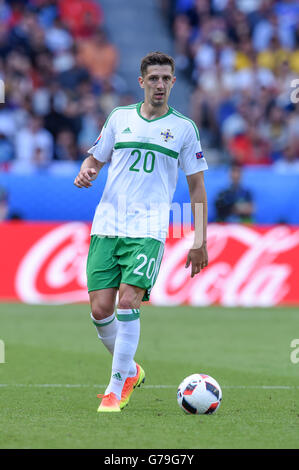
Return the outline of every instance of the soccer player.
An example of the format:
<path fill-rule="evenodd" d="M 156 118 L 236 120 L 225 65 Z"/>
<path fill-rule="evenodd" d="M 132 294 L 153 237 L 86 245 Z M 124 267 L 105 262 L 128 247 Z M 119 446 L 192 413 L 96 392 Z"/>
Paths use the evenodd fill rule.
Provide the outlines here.
<path fill-rule="evenodd" d="M 168 98 L 176 79 L 174 75 L 174 60 L 162 52 L 152 52 L 141 60 L 141 74 L 138 79 L 140 87 L 144 90 L 144 102 L 115 108 L 108 117 L 98 138 L 88 153 L 74 182 L 77 187 L 89 188 L 103 166 L 110 163 L 106 185 L 100 202 L 95 212 L 91 232 L 91 238 L 87 264 L 87 281 L 91 307 L 91 318 L 97 330 L 98 336 L 113 356 L 110 381 L 101 401 L 98 412 L 118 412 L 127 404 L 134 389 L 145 380 L 145 371 L 134 360 L 140 336 L 140 306 L 142 301 L 146 301 L 158 275 L 168 229 L 170 208 L 177 181 L 179 166 L 185 172 L 188 181 L 193 216 L 201 203 L 202 223 L 195 222 L 194 242 L 187 255 L 186 268 L 191 264 L 191 278 L 208 264 L 206 241 L 207 203 L 203 172 L 208 166 L 203 156 L 197 127 L 192 121 L 168 105 Z M 115 316 L 115 306 L 118 291 L 118 303 Z"/>

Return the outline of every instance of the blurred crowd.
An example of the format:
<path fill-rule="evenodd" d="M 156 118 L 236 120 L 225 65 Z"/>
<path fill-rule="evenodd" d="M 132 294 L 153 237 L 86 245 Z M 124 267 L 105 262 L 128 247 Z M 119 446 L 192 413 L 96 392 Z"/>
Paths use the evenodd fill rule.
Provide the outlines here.
<path fill-rule="evenodd" d="M 49 168 L 54 171 L 66 171 L 86 157 L 86 151 L 97 137 L 107 115 L 116 106 L 132 102 L 132 97 L 127 95 L 126 83 L 116 74 L 118 63 L 118 52 L 114 45 L 109 42 L 105 29 L 105 20 L 99 3 L 94 0 L 0 0 L 0 78 L 5 85 L 5 97 L 1 96 L 0 113 L 0 170 L 5 171 L 11 169 L 23 171 L 34 171 Z"/>
<path fill-rule="evenodd" d="M 161 0 L 167 14 L 175 40 L 176 60 L 177 68 L 190 77 L 195 85 L 191 103 L 191 116 L 199 127 L 204 148 L 208 149 L 208 159 L 211 164 L 219 164 L 237 162 L 243 165 L 272 165 L 280 172 L 299 171 L 299 2 L 295 0 Z"/>
<path fill-rule="evenodd" d="M 299 67 L 299 1 L 288 0 L 160 0 L 164 6 L 174 36 L 176 55 L 176 65 L 194 84 L 190 114 L 199 127 L 203 146 L 210 164 L 272 165 L 282 172 L 299 171 Z M 114 107 L 134 102 L 136 98 L 128 93 L 126 83 L 117 73 L 118 51 L 107 36 L 103 12 L 97 0 L 0 0 L 0 77 L 6 88 L 0 90 L 0 170 L 30 171 L 48 168 L 52 171 L 67 171 L 86 156 L 86 151 L 97 137 L 106 117 Z"/>

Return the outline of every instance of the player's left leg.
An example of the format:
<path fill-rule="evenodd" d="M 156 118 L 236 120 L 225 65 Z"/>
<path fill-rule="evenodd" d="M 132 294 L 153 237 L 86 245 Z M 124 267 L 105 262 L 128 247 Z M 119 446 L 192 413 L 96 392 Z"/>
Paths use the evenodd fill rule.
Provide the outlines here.
<path fill-rule="evenodd" d="M 117 310 L 118 322 L 118 328 L 114 348 L 111 377 L 110 382 L 105 392 L 105 395 L 113 392 L 119 400 L 121 400 L 123 387 L 128 376 L 128 373 L 136 352 L 139 340 L 140 332 L 140 306 L 145 290 L 139 287 L 121 283 L 119 290 L 119 301 Z M 141 368 L 136 369 L 136 376 Z"/>

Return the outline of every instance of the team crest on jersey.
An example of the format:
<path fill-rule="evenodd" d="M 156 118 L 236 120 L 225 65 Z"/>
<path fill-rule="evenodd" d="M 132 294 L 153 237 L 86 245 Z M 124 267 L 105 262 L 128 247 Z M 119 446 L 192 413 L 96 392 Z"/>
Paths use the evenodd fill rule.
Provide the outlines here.
<path fill-rule="evenodd" d="M 202 152 L 197 152 L 196 155 L 197 160 L 198 159 L 203 158 L 203 152 L 201 151 Z"/>
<path fill-rule="evenodd" d="M 165 131 L 161 132 L 161 136 L 162 136 L 164 141 L 167 142 L 168 142 L 169 139 L 173 139 L 175 137 L 171 134 L 170 129 L 166 129 Z"/>

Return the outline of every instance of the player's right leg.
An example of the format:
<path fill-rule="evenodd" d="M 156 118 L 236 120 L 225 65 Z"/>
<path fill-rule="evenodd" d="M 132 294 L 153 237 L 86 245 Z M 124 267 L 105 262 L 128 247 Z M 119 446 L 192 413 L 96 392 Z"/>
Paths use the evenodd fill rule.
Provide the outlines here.
<path fill-rule="evenodd" d="M 105 289 L 90 292 L 89 294 L 91 310 L 91 318 L 96 328 L 99 338 L 110 353 L 113 354 L 115 339 L 117 331 L 117 320 L 114 312 L 117 292 L 117 288 L 109 288 Z"/>
<path fill-rule="evenodd" d="M 94 235 L 91 237 L 87 263 L 87 283 L 91 307 L 91 318 L 97 329 L 98 335 L 108 350 L 113 354 L 115 336 L 117 330 L 117 326 L 114 312 L 117 290 L 119 286 L 121 276 L 116 257 L 114 253 L 116 248 L 118 239 Z"/>
<path fill-rule="evenodd" d="M 114 311 L 117 292 L 117 288 L 108 288 L 106 289 L 98 290 L 90 292 L 91 317 L 97 331 L 98 337 L 102 342 L 109 352 L 113 355 L 118 326 Z M 114 394 L 106 394 L 97 396 L 102 398 L 101 404 L 98 411 L 107 411 L 114 412 L 120 411 L 120 402 Z"/>
<path fill-rule="evenodd" d="M 110 353 L 113 354 L 115 340 L 117 333 L 117 322 L 114 311 L 117 290 L 119 286 L 121 275 L 116 256 L 115 251 L 118 241 L 117 237 L 112 238 L 103 236 L 95 235 L 91 236 L 86 268 L 87 276 L 87 285 L 90 299 L 91 309 L 91 317 L 97 330 L 98 336 Z M 106 410 L 116 411 L 120 411 L 119 400 L 112 395 L 103 397 L 102 403 L 108 405 Z"/>
<path fill-rule="evenodd" d="M 115 315 L 115 305 L 117 292 L 117 288 L 110 288 L 106 289 L 98 290 L 89 293 L 91 309 L 91 318 L 96 328 L 98 336 L 108 351 L 113 355 L 114 349 L 119 323 L 118 319 Z M 135 377 L 137 368 L 135 361 L 132 361 L 129 370 L 128 377 Z"/>
<path fill-rule="evenodd" d="M 117 291 L 120 283 L 121 275 L 117 257 L 115 255 L 115 249 L 118 242 L 118 237 L 114 238 L 98 236 L 92 236 L 91 239 L 87 263 L 87 281 L 91 307 L 91 318 L 96 327 L 99 338 L 111 354 L 113 355 L 118 328 L 118 322 L 114 312 Z M 132 360 L 129 367 L 128 377 L 132 377 L 136 375 L 136 363 Z M 101 402 L 107 402 L 106 397 Z"/>
<path fill-rule="evenodd" d="M 117 288 L 111 288 L 89 292 L 91 311 L 91 317 L 97 331 L 98 337 L 110 353 L 113 355 L 119 323 L 114 313 L 117 292 Z M 118 398 L 113 394 L 111 395 L 110 391 L 106 391 L 104 395 L 98 395 L 102 400 L 99 411 L 111 411 L 118 411 L 123 407 Z M 131 377 L 135 377 L 138 370 L 135 362 L 132 358 L 130 362 L 129 369 L 127 376 L 129 382 Z M 115 363 L 115 358 L 113 360 Z"/>

